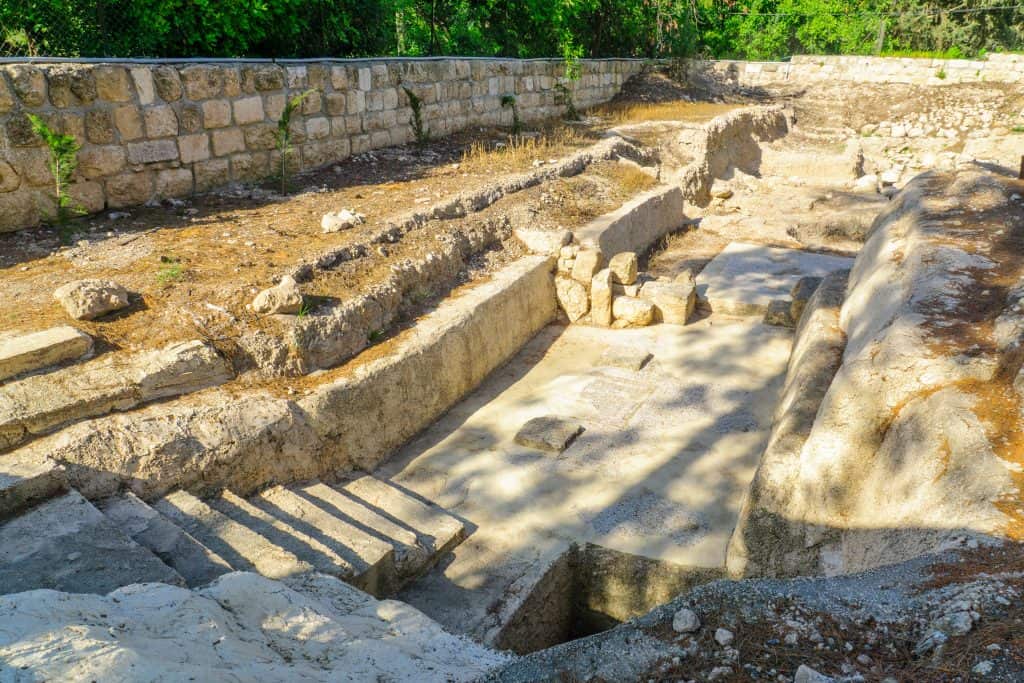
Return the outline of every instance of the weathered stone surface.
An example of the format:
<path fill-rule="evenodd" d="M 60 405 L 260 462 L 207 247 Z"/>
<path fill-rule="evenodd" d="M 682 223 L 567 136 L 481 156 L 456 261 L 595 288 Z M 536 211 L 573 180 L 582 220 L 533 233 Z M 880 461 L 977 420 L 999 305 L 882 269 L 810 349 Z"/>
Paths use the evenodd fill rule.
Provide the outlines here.
<path fill-rule="evenodd" d="M 107 195 L 107 203 L 110 208 L 117 208 L 144 204 L 152 198 L 153 190 L 153 173 L 145 170 L 140 172 L 127 172 L 108 178 L 105 183 Z"/>
<path fill-rule="evenodd" d="M 520 445 L 529 448 L 557 453 L 564 451 L 584 430 L 584 426 L 574 419 L 555 416 L 544 416 L 531 419 L 519 430 L 515 437 L 515 442 Z"/>
<path fill-rule="evenodd" d="M 0 597 L 0 609 L 12 618 L 0 640 L 0 659 L 16 670 L 40 680 L 103 680 L 304 681 L 326 683 L 333 681 L 416 681 L 424 683 L 469 683 L 510 658 L 449 633 L 417 610 L 397 601 L 379 601 L 331 577 L 316 575 L 276 582 L 252 573 L 228 573 L 207 587 L 193 591 L 174 586 L 155 584 L 129 587 L 104 596 L 41 592 Z M 31 639 L 31 634 L 51 633 L 43 646 Z M 89 628 L 81 630 L 82 614 L 91 615 Z"/>
<path fill-rule="evenodd" d="M 795 323 L 790 313 L 791 307 L 791 302 L 784 300 L 773 300 L 769 304 L 764 316 L 764 320 L 765 324 L 784 327 L 793 327 Z"/>
<path fill-rule="evenodd" d="M 764 315 L 771 301 L 778 299 L 788 299 L 793 288 L 802 277 L 822 277 L 831 272 L 850 268 L 852 261 L 847 258 L 738 242 L 732 242 L 706 266 L 696 279 L 699 300 L 707 302 L 714 312 L 736 315 Z"/>
<path fill-rule="evenodd" d="M 577 239 L 583 246 L 600 249 L 605 255 L 631 251 L 642 253 L 666 235 L 679 228 L 685 219 L 683 207 L 685 196 L 678 185 L 662 185 L 633 199 L 618 209 L 602 216 L 575 231 Z"/>
<path fill-rule="evenodd" d="M 516 238 L 520 240 L 530 251 L 537 254 L 556 255 L 562 247 L 572 242 L 572 233 L 568 231 L 552 231 L 517 228 L 514 232 Z"/>
<path fill-rule="evenodd" d="M 638 274 L 638 261 L 635 252 L 621 252 L 613 256 L 609 262 L 609 269 L 616 284 L 625 285 L 632 285 L 636 282 Z"/>
<path fill-rule="evenodd" d="M 639 297 L 649 301 L 654 305 L 657 318 L 666 323 L 684 325 L 693 313 L 696 307 L 696 288 L 691 279 L 690 283 L 649 281 L 643 284 L 639 292 Z"/>
<path fill-rule="evenodd" d="M 299 312 L 303 303 L 303 297 L 295 280 L 287 275 L 282 278 L 280 283 L 274 287 L 263 290 L 257 295 L 252 304 L 254 312 L 264 315 L 277 314 L 294 314 Z"/>
<path fill-rule="evenodd" d="M 0 526 L 0 594 L 16 593 L 38 589 L 48 589 L 80 593 L 104 593 L 122 586 L 149 581 L 184 586 L 182 578 L 150 552 L 122 534 L 103 514 L 74 490 L 41 504 Z"/>
<path fill-rule="evenodd" d="M 24 335 L 0 339 L 0 381 L 16 375 L 48 367 L 69 360 L 80 358 L 89 354 L 94 346 L 91 337 L 72 327 L 63 326 Z"/>
<path fill-rule="evenodd" d="M 262 99 L 256 96 L 234 100 L 233 107 L 235 123 L 239 125 L 260 122 L 264 120 L 264 112 Z"/>
<path fill-rule="evenodd" d="M 614 320 L 612 302 L 613 304 L 613 283 L 610 269 L 605 268 L 596 274 L 592 281 L 590 290 L 591 304 L 591 320 L 595 325 L 610 326 Z"/>
<path fill-rule="evenodd" d="M 0 520 L 7 519 L 22 510 L 41 501 L 54 497 L 66 489 L 66 481 L 62 467 L 49 458 L 28 454 L 11 453 L 0 458 Z"/>
<path fill-rule="evenodd" d="M 971 531 L 1001 536 L 1007 527 L 1006 507 L 992 501 L 1019 500 L 1007 433 L 1021 428 L 1015 379 L 1021 361 L 1017 349 L 1024 320 L 1018 302 L 1024 294 L 1018 285 L 1006 292 L 993 283 L 1022 281 L 1024 262 L 1017 251 L 1000 251 L 991 245 L 1024 231 L 1019 207 L 1011 199 L 1016 183 L 992 175 L 927 173 L 912 180 L 877 219 L 854 265 L 840 314 L 826 324 L 812 306 L 831 289 L 827 278 L 812 297 L 802 318 L 787 391 L 777 415 L 777 422 L 732 541 L 728 558 L 731 573 L 746 575 L 782 575 L 845 572 L 894 562 L 940 547 L 951 535 Z M 983 329 L 965 320 L 982 309 L 992 325 Z M 971 221 L 962 224 L 957 217 L 970 205 Z M 817 341 L 799 339 L 817 328 Z"/>
<path fill-rule="evenodd" d="M 0 448 L 13 445 L 34 434 L 39 434 L 62 424 L 132 407 L 141 403 L 194 391 L 223 383 L 232 376 L 228 365 L 211 346 L 199 341 L 169 345 L 160 351 L 144 352 L 124 357 L 112 356 L 41 375 L 33 375 L 0 387 Z"/>
<path fill-rule="evenodd" d="M 54 292 L 54 297 L 65 309 L 70 316 L 77 320 L 92 320 L 111 312 L 125 308 L 129 306 L 129 299 L 127 290 L 116 282 L 105 280 L 79 280 L 63 285 Z"/>
<path fill-rule="evenodd" d="M 180 156 L 177 145 L 173 139 L 146 141 L 127 145 L 128 161 L 132 164 L 144 164 L 175 160 Z"/>
<path fill-rule="evenodd" d="M 98 99 L 110 102 L 129 102 L 132 98 L 132 87 L 127 70 L 121 66 L 105 65 L 93 69 Z"/>
<path fill-rule="evenodd" d="M 206 585 L 218 577 L 232 571 L 230 565 L 222 558 L 208 549 L 182 529 L 131 493 L 129 492 L 104 500 L 99 507 L 119 530 L 153 553 L 182 576 L 189 587 Z"/>
<path fill-rule="evenodd" d="M 144 109 L 144 122 L 147 136 L 151 138 L 167 137 L 177 135 L 178 131 L 178 120 L 173 108 L 167 105 L 159 105 Z"/>
<path fill-rule="evenodd" d="M 617 367 L 633 371 L 639 371 L 652 359 L 653 355 L 648 350 L 633 347 L 615 346 L 608 349 L 604 352 L 599 360 L 601 366 Z"/>
<path fill-rule="evenodd" d="M 162 65 L 154 68 L 152 72 L 156 91 L 160 98 L 167 102 L 173 102 L 179 100 L 182 95 L 182 87 L 180 77 L 177 70 L 171 66 Z"/>
<path fill-rule="evenodd" d="M 589 289 L 592 280 L 604 266 L 604 258 L 602 253 L 596 249 L 581 249 L 576 253 L 572 271 L 572 278 L 582 284 Z"/>
<path fill-rule="evenodd" d="M 223 72 L 219 67 L 211 65 L 191 65 L 180 70 L 180 77 L 186 96 L 192 100 L 201 100 L 216 97 L 221 94 L 223 87 Z"/>
<path fill-rule="evenodd" d="M 341 210 L 324 214 L 321 220 L 321 229 L 325 233 L 339 232 L 356 226 L 362 224 L 365 220 L 363 215 L 348 209 L 341 209 Z"/>
<path fill-rule="evenodd" d="M 820 284 L 823 278 L 810 276 L 801 278 L 794 286 L 790 293 L 792 301 L 790 306 L 789 315 L 794 324 L 798 323 L 802 315 L 807 303 Z"/>
<path fill-rule="evenodd" d="M 576 322 L 584 316 L 589 309 L 590 304 L 587 290 L 581 283 L 574 279 L 560 275 L 555 277 L 555 286 L 556 294 L 559 305 L 566 314 L 570 322 Z"/>
<path fill-rule="evenodd" d="M 205 132 L 193 135 L 179 136 L 177 140 L 181 161 L 186 164 L 204 160 L 210 158 L 209 137 Z"/>
<path fill-rule="evenodd" d="M 652 324 L 655 320 L 655 309 L 652 303 L 638 298 L 627 296 L 615 296 L 612 305 L 612 311 L 614 319 L 613 327 L 642 327 Z"/>
<path fill-rule="evenodd" d="M 47 86 L 44 72 L 38 66 L 23 64 L 16 64 L 7 67 L 7 71 L 10 76 L 14 91 L 23 104 L 30 107 L 39 107 L 45 105 L 47 98 Z"/>

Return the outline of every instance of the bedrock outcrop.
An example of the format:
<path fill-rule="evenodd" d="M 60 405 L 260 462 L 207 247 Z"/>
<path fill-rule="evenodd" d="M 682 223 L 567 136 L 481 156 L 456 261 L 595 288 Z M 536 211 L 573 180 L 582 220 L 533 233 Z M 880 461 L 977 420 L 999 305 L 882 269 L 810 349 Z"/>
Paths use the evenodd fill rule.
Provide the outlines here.
<path fill-rule="evenodd" d="M 1024 182 L 972 171 L 955 174 L 926 173 L 912 180 L 876 220 L 843 288 L 835 277 L 822 284 L 803 313 L 784 391 L 768 446 L 750 488 L 728 551 L 727 566 L 733 576 L 781 576 L 846 573 L 895 562 L 943 547 L 951 538 L 969 534 L 1016 538 L 1022 535 L 1020 473 L 1024 460 L 1021 435 L 1024 349 Z"/>

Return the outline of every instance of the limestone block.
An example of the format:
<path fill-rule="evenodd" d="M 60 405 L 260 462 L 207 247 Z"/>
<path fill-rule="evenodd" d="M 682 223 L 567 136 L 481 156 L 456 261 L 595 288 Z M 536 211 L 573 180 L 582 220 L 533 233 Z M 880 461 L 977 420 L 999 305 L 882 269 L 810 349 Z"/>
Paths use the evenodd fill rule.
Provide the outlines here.
<path fill-rule="evenodd" d="M 655 310 L 653 304 L 638 298 L 626 296 L 616 296 L 612 303 L 612 311 L 614 319 L 613 326 L 617 328 L 630 327 L 642 327 L 652 324 L 655 318 Z"/>
<path fill-rule="evenodd" d="M 268 123 L 260 123 L 247 126 L 243 129 L 246 147 L 250 150 L 267 150 L 274 149 L 276 145 L 276 127 Z"/>
<path fill-rule="evenodd" d="M 68 193 L 77 206 L 87 213 L 95 213 L 104 209 L 106 202 L 105 194 L 101 183 L 92 181 L 79 180 L 68 185 Z"/>
<path fill-rule="evenodd" d="M 150 67 L 138 67 L 130 69 L 130 73 L 135 86 L 136 93 L 138 94 L 138 100 L 141 105 L 147 105 L 153 103 L 155 99 L 155 91 L 153 75 Z"/>
<path fill-rule="evenodd" d="M 147 137 L 154 138 L 176 136 L 178 133 L 178 121 L 177 116 L 172 107 L 165 105 L 159 105 L 144 109 L 143 115 L 146 133 Z"/>
<path fill-rule="evenodd" d="M 599 359 L 598 364 L 603 367 L 616 367 L 625 369 L 636 372 L 640 370 L 652 359 L 653 355 L 645 349 L 632 347 L 616 346 L 612 346 L 605 350 Z"/>
<path fill-rule="evenodd" d="M 14 97 L 6 82 L 7 81 L 0 76 L 0 113 L 5 113 L 11 110 L 14 106 Z"/>
<path fill-rule="evenodd" d="M 90 279 L 71 282 L 59 287 L 54 293 L 54 297 L 65 309 L 70 316 L 77 320 L 92 320 L 111 312 L 126 308 L 129 304 L 128 293 L 126 289 L 114 281 Z"/>
<path fill-rule="evenodd" d="M 152 196 L 152 172 L 127 172 L 106 179 L 106 189 L 109 207 L 115 208 L 145 204 Z"/>
<path fill-rule="evenodd" d="M 600 250 L 594 249 L 581 249 L 575 255 L 575 260 L 572 270 L 572 278 L 582 283 L 588 287 L 596 274 L 601 270 L 604 265 L 604 257 Z"/>
<path fill-rule="evenodd" d="M 538 230 L 522 228 L 516 228 L 514 232 L 515 237 L 521 241 L 531 252 L 549 255 L 557 255 L 560 249 L 572 241 L 572 233 L 568 231 L 560 231 Z"/>
<path fill-rule="evenodd" d="M 119 146 L 88 146 L 80 152 L 78 170 L 85 177 L 91 179 L 112 175 L 121 171 L 125 165 L 125 149 Z"/>
<path fill-rule="evenodd" d="M 138 107 L 131 105 L 125 105 L 115 109 L 113 115 L 115 124 L 120 135 L 121 142 L 125 142 L 142 138 L 144 134 L 142 121 Z"/>
<path fill-rule="evenodd" d="M 209 100 L 202 103 L 203 121 L 204 127 L 208 129 L 225 127 L 231 124 L 231 105 L 226 99 L 217 99 L 215 100 Z"/>
<path fill-rule="evenodd" d="M 202 121 L 201 106 L 194 104 L 180 104 L 176 109 L 177 118 L 179 123 L 180 131 L 184 133 L 193 133 L 202 130 Z"/>
<path fill-rule="evenodd" d="M 566 314 L 570 322 L 576 322 L 586 314 L 590 306 L 588 295 L 586 287 L 576 280 L 559 274 L 555 280 L 556 295 L 559 305 Z"/>
<path fill-rule="evenodd" d="M 236 152 L 240 152 L 245 150 L 245 142 L 243 133 L 241 129 L 232 127 L 224 129 L 216 130 L 211 133 L 212 148 L 214 156 L 222 156 Z"/>
<path fill-rule="evenodd" d="M 155 184 L 155 193 L 157 197 L 180 197 L 190 195 L 193 190 L 193 175 L 191 170 L 186 168 L 160 170 L 156 173 Z"/>
<path fill-rule="evenodd" d="M 127 149 L 127 157 L 130 164 L 141 164 L 154 163 L 178 159 L 179 155 L 178 147 L 173 139 L 163 139 L 128 144 Z"/>
<path fill-rule="evenodd" d="M 240 125 L 259 122 L 264 120 L 263 100 L 257 96 L 250 97 L 238 99 L 233 102 L 234 115 L 236 123 Z"/>
<path fill-rule="evenodd" d="M 62 326 L 33 333 L 0 340 L 0 381 L 19 374 L 47 367 L 66 361 L 80 358 L 89 354 L 93 348 L 93 341 L 91 337 L 70 326 Z"/>
<path fill-rule="evenodd" d="M 303 302 L 303 297 L 295 280 L 286 274 L 278 285 L 264 290 L 257 295 L 252 303 L 252 307 L 255 312 L 262 315 L 281 314 L 295 314 L 300 312 Z"/>
<path fill-rule="evenodd" d="M 801 317 L 807 302 L 822 282 L 822 277 L 808 276 L 802 278 L 796 283 L 791 291 L 791 301 L 789 314 L 790 318 L 794 324 L 798 323 Z"/>
<path fill-rule="evenodd" d="M 197 192 L 201 192 L 225 185 L 230 181 L 230 168 L 228 159 L 222 158 L 199 162 L 194 165 L 195 188 Z"/>
<path fill-rule="evenodd" d="M 791 303 L 786 300 L 778 299 L 770 302 L 764 316 L 764 324 L 785 327 L 794 327 L 794 322 L 790 314 L 790 309 Z"/>
<path fill-rule="evenodd" d="M 167 102 L 173 102 L 180 99 L 183 91 L 179 74 L 175 68 L 170 66 L 162 65 L 153 69 L 152 74 L 157 94 L 163 100 Z"/>
<path fill-rule="evenodd" d="M 115 132 L 113 119 L 110 113 L 105 110 L 93 110 L 86 113 L 85 122 L 86 139 L 93 144 L 109 144 L 115 141 Z"/>
<path fill-rule="evenodd" d="M 329 119 L 322 117 L 311 118 L 306 120 L 306 132 L 309 140 L 313 140 L 327 138 L 330 134 L 330 128 Z"/>
<path fill-rule="evenodd" d="M 515 442 L 519 445 L 529 448 L 556 453 L 562 453 L 584 430 L 584 426 L 574 419 L 555 416 L 544 416 L 531 419 L 518 431 L 514 438 Z"/>
<path fill-rule="evenodd" d="M 0 160 L 0 193 L 5 193 L 14 191 L 21 185 L 21 178 L 15 167 L 6 161 Z"/>
<path fill-rule="evenodd" d="M 324 97 L 326 111 L 329 116 L 340 116 L 346 114 L 346 96 L 342 93 L 329 93 Z"/>
<path fill-rule="evenodd" d="M 15 93 L 24 105 L 31 107 L 39 107 L 45 105 L 47 98 L 47 83 L 43 72 L 39 67 L 23 64 L 11 65 L 6 69 L 11 79 L 11 83 Z"/>
<path fill-rule="evenodd" d="M 613 323 L 613 306 L 612 277 L 610 269 L 606 268 L 598 272 L 592 280 L 590 292 L 591 302 L 591 319 L 594 324 L 607 327 Z"/>
<path fill-rule="evenodd" d="M 666 323 L 680 325 L 685 324 L 696 308 L 697 297 L 695 283 L 685 283 L 649 281 L 643 284 L 640 290 L 640 297 L 651 302 L 655 308 L 657 318 Z"/>
<path fill-rule="evenodd" d="M 126 102 L 131 101 L 133 95 L 131 82 L 126 68 L 110 65 L 95 67 L 93 71 L 98 99 L 110 102 Z"/>
<path fill-rule="evenodd" d="M 624 285 L 631 285 L 636 282 L 638 271 L 638 263 L 636 254 L 633 252 L 621 252 L 612 257 L 609 263 L 609 268 L 616 283 Z"/>
<path fill-rule="evenodd" d="M 363 223 L 365 219 L 363 215 L 348 209 L 342 209 L 336 212 L 329 212 L 322 217 L 321 224 L 322 231 L 326 233 L 339 232 Z"/>
<path fill-rule="evenodd" d="M 223 91 L 223 75 L 220 67 L 205 65 L 191 65 L 180 70 L 180 75 L 186 96 L 192 100 L 200 100 L 218 97 Z"/>
<path fill-rule="evenodd" d="M 178 137 L 178 146 L 182 163 L 191 163 L 204 160 L 210 158 L 209 138 L 206 133 L 183 136 Z"/>

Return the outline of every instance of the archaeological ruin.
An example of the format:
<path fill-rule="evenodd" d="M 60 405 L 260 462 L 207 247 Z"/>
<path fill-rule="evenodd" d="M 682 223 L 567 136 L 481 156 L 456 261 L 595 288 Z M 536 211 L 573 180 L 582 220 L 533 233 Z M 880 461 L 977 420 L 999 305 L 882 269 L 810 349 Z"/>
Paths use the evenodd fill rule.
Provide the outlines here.
<path fill-rule="evenodd" d="M 93 61 L 14 60 L 0 69 L 0 681 L 801 681 L 1024 681 L 1024 55 L 992 54 L 981 60 L 797 56 L 786 62 L 582 60 L 580 78 L 564 84 L 560 60 L 457 58 L 337 60 Z M 81 143 L 62 202 L 43 128 Z"/>

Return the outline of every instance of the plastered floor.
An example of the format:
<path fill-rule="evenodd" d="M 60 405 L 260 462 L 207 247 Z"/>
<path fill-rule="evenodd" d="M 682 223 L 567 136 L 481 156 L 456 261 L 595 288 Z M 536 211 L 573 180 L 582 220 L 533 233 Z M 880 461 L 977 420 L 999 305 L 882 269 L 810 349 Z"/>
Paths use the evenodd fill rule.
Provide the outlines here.
<path fill-rule="evenodd" d="M 378 472 L 410 491 L 441 504 L 469 522 L 470 536 L 448 560 L 399 596 L 456 632 L 484 639 L 504 591 L 540 557 L 571 541 L 589 541 L 614 549 L 693 567 L 721 567 L 741 500 L 766 441 L 791 346 L 791 332 L 748 319 L 711 317 L 684 326 L 660 325 L 634 330 L 550 325 L 465 400 L 407 446 Z M 555 455 L 515 445 L 513 436 L 529 418 L 552 414 L 578 418 L 586 430 L 565 452 Z M 601 364 L 608 347 L 630 347 L 654 354 L 639 372 Z"/>

